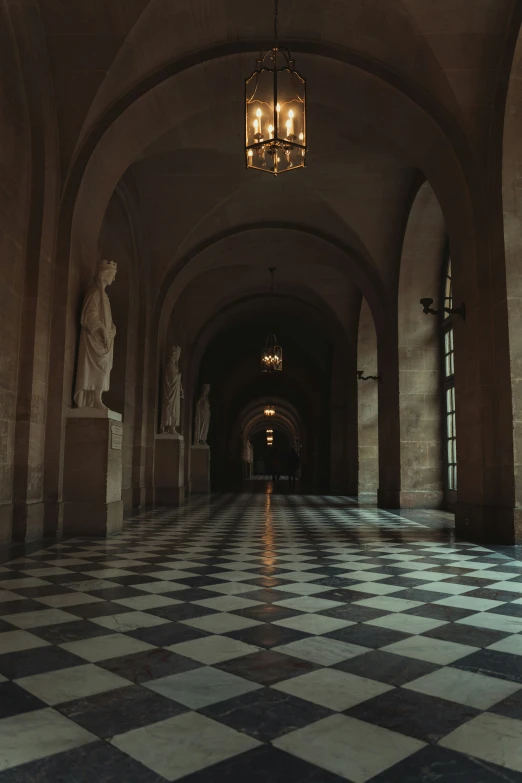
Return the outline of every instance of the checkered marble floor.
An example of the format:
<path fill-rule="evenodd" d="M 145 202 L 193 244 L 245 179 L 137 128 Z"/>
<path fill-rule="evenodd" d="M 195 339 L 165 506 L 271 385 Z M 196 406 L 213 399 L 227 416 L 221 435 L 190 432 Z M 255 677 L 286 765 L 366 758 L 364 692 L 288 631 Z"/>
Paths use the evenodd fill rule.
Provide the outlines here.
<path fill-rule="evenodd" d="M 0 566 L 0 783 L 157 783 L 182 780 L 186 783 L 343 783 L 491 783 L 522 783 L 522 562 L 479 546 L 453 542 L 450 532 L 384 511 L 357 507 L 349 498 L 266 494 L 220 495 L 194 499 L 181 509 L 143 513 L 128 521 L 123 534 L 111 540 L 70 539 Z"/>

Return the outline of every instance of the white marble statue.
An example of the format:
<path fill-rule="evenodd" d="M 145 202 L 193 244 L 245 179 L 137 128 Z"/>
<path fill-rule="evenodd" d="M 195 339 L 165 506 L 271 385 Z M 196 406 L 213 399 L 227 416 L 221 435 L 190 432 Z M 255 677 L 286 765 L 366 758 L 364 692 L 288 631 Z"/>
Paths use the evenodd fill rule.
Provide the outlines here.
<path fill-rule="evenodd" d="M 210 417 L 210 412 L 209 394 L 210 386 L 206 383 L 202 388 L 201 394 L 196 406 L 196 410 L 194 428 L 194 445 L 206 445 L 209 427 Z"/>
<path fill-rule="evenodd" d="M 102 400 L 102 393 L 109 390 L 111 369 L 113 364 L 113 353 L 116 328 L 113 324 L 110 303 L 105 288 L 114 282 L 118 265 L 113 261 L 104 260 L 99 263 L 97 273 L 84 298 L 81 316 L 81 333 L 74 400 L 78 408 L 92 408 L 107 409 Z"/>
<path fill-rule="evenodd" d="M 164 369 L 163 384 L 162 407 L 161 430 L 163 432 L 179 435 L 177 429 L 180 425 L 181 413 L 181 400 L 184 396 L 181 380 L 181 373 L 179 367 L 179 361 L 181 350 L 180 346 L 171 346 L 168 351 Z"/>

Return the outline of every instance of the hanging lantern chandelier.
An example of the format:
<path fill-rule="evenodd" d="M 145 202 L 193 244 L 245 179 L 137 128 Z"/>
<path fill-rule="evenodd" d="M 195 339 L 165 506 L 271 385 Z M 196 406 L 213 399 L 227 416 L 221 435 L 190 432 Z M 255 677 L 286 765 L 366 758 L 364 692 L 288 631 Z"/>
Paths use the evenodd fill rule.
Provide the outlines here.
<path fill-rule="evenodd" d="M 282 347 L 278 344 L 275 334 L 270 333 L 267 338 L 261 356 L 261 366 L 262 372 L 266 373 L 281 372 L 283 368 L 283 356 Z M 274 278 L 275 268 L 269 268 L 271 276 L 271 284 L 272 306 L 273 308 Z"/>
<path fill-rule="evenodd" d="M 277 174 L 305 166 L 307 147 L 306 124 L 306 81 L 295 69 L 295 64 L 288 48 L 279 46 L 278 37 L 278 0 L 274 0 L 274 46 L 265 53 L 261 52 L 256 62 L 256 69 L 245 81 L 246 139 L 245 140 L 246 167 Z"/>
<path fill-rule="evenodd" d="M 273 417 L 275 414 L 275 409 L 272 403 L 268 402 L 265 406 L 264 411 L 264 415 L 267 417 Z"/>

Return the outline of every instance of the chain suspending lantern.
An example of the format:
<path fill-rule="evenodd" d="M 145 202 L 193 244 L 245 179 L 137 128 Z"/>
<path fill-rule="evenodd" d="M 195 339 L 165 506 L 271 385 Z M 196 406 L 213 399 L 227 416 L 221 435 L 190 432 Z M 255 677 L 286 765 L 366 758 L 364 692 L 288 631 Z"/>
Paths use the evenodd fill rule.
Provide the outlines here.
<path fill-rule="evenodd" d="M 307 147 L 306 124 L 306 80 L 295 70 L 295 63 L 288 49 L 278 45 L 278 0 L 274 0 L 274 47 L 265 53 L 261 52 L 256 62 L 256 69 L 245 81 L 246 139 L 246 167 L 277 174 L 305 166 Z"/>
<path fill-rule="evenodd" d="M 270 333 L 267 338 L 261 354 L 261 366 L 262 372 L 266 373 L 281 372 L 283 368 L 283 354 L 282 347 L 278 344 L 277 339 L 274 333 Z M 274 279 L 275 267 L 270 267 L 269 271 L 271 275 L 271 285 L 272 311 L 274 308 Z"/>

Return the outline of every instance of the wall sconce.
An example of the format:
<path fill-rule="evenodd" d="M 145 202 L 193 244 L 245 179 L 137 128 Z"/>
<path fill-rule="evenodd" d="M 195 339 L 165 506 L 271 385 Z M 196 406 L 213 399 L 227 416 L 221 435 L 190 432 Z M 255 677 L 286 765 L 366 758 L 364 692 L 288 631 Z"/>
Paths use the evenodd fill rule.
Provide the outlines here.
<path fill-rule="evenodd" d="M 467 313 L 466 306 L 464 302 L 460 308 L 448 308 L 444 307 L 442 311 L 441 310 L 436 310 L 431 307 L 434 300 L 431 298 L 424 298 L 420 300 L 420 304 L 423 306 L 423 310 L 424 314 L 438 315 L 443 311 L 449 315 L 460 315 L 464 321 L 466 318 Z"/>
<path fill-rule="evenodd" d="M 380 373 L 376 376 L 364 376 L 364 371 L 359 371 L 358 370 L 357 375 L 358 380 L 362 381 L 375 380 L 379 382 L 383 381 L 382 380 L 382 374 Z"/>

